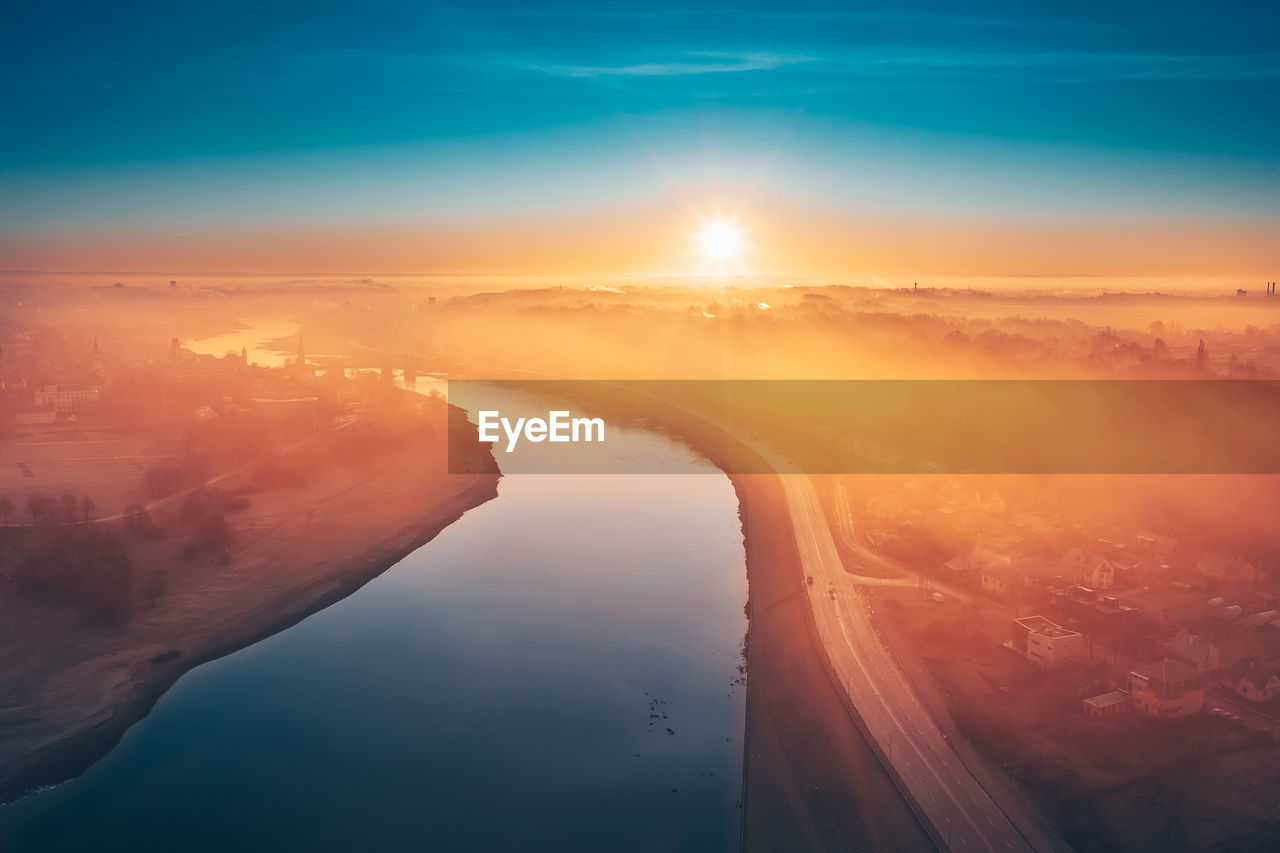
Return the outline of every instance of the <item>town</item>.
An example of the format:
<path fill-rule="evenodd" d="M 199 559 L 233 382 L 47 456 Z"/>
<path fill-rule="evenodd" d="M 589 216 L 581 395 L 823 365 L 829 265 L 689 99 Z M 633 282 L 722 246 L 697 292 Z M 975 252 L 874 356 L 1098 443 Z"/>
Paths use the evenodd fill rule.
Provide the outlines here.
<path fill-rule="evenodd" d="M 1197 844 L 1266 813 L 1275 778 L 1264 770 L 1280 736 L 1280 584 L 1272 546 L 1243 534 L 1235 540 L 1239 551 L 1175 515 L 1164 520 L 1184 538 L 1138 526 L 1133 512 L 1118 508 L 1137 491 L 1070 512 L 1080 499 L 1059 483 L 1030 488 L 1012 478 L 976 477 L 882 479 L 876 486 L 842 477 L 830 487 L 831 515 L 845 542 L 846 567 L 864 565 L 856 548 L 862 542 L 889 558 L 888 566 L 858 570 L 893 577 L 898 586 L 868 588 L 876 612 L 903 655 L 915 659 L 943 691 L 941 703 L 960 731 L 1059 818 L 1060 825 L 1110 837 L 1123 847 L 1152 842 L 1143 832 L 1174 832 L 1171 845 Z M 1135 803 L 1143 800 L 1184 803 L 1174 819 L 1162 814 L 1157 831 Z M 1082 477 L 1073 487 L 1087 489 L 1103 479 Z M 1221 484 L 1206 484 L 1206 500 L 1213 501 Z M 1149 491 L 1143 507 L 1159 506 Z"/>

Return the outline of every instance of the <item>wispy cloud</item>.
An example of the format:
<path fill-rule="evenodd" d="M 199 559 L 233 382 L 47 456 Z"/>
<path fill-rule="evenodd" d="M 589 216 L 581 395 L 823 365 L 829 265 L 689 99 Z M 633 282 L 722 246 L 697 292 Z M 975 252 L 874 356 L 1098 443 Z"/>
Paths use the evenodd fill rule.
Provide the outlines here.
<path fill-rule="evenodd" d="M 1091 82 L 1133 80 L 1255 81 L 1280 79 L 1280 57 L 1270 54 L 1179 55 L 1167 54 L 1062 52 L 1028 53 L 969 53 L 963 52 L 849 55 L 828 60 L 825 64 L 828 73 L 901 78 L 938 76 L 945 78 L 978 77 L 997 79 L 1036 79 L 1048 82 Z"/>
<path fill-rule="evenodd" d="M 1000 17 L 931 13 L 874 12 L 831 9 L 749 9 L 729 7 L 683 7 L 679 8 L 649 8 L 592 10 L 591 17 L 598 20 L 659 20 L 714 19 L 735 22 L 750 20 L 774 23 L 796 23 L 809 25 L 875 23 L 964 28 L 1037 29 L 1090 29 L 1115 25 L 1091 21 L 1086 18 L 1059 20 L 1018 17 Z M 566 9 L 520 9 L 506 13 L 513 17 L 553 19 L 580 19 L 580 12 Z"/>
<path fill-rule="evenodd" d="M 764 52 L 717 52 L 699 51 L 684 54 L 685 60 L 679 61 L 638 63 L 623 65 L 529 65 L 532 69 L 559 76 L 581 78 L 618 77 L 667 77 L 719 73 L 763 71 L 814 61 L 812 57 Z"/>
<path fill-rule="evenodd" d="M 1280 56 L 1271 54 L 1166 54 L 1078 52 L 1047 52 L 1037 53 L 946 51 L 829 51 L 815 50 L 803 53 L 690 51 L 670 60 L 612 65 L 582 64 L 520 63 L 526 69 L 562 77 L 586 79 L 633 79 L 764 71 L 803 65 L 806 72 L 828 80 L 906 82 L 956 81 L 968 79 L 1078 83 L 1133 80 L 1204 81 L 1280 81 Z"/>

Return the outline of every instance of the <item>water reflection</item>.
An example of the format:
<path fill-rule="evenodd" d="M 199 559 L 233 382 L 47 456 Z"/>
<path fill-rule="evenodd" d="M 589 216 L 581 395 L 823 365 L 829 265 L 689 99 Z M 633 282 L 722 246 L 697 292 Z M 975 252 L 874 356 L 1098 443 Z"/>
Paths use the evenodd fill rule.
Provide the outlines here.
<path fill-rule="evenodd" d="M 269 367 L 279 367 L 296 354 L 296 342 L 289 348 L 281 348 L 281 339 L 296 338 L 300 327 L 295 323 L 281 322 L 256 322 L 242 319 L 243 328 L 217 335 L 183 342 L 185 348 L 197 353 L 221 357 L 229 353 L 239 356 L 242 350 L 247 350 L 248 363 Z"/>
<path fill-rule="evenodd" d="M 704 475 L 649 476 L 517 476 L 503 479 L 498 499 L 480 507 L 361 591 L 283 633 L 187 674 L 108 756 L 76 780 L 0 810 L 0 848 L 7 850 L 542 849 L 573 850 L 729 849 L 737 847 L 744 697 L 738 679 L 746 587 L 735 495 L 726 478 Z M 626 431 L 621 454 L 689 454 L 654 434 Z"/>

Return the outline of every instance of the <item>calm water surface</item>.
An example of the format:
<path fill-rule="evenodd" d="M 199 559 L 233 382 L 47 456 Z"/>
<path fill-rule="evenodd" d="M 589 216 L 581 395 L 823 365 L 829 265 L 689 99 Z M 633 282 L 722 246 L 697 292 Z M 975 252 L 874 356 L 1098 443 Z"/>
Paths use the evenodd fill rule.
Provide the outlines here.
<path fill-rule="evenodd" d="M 504 477 L 497 499 L 479 507 L 359 592 L 281 634 L 186 674 L 112 752 L 80 777 L 0 809 L 0 850 L 519 850 L 725 850 L 737 847 L 745 695 L 738 679 L 747 589 L 736 498 L 725 476 L 688 474 Z M 609 451 L 652 471 L 655 455 L 689 464 L 690 452 L 651 432 L 614 432 Z"/>

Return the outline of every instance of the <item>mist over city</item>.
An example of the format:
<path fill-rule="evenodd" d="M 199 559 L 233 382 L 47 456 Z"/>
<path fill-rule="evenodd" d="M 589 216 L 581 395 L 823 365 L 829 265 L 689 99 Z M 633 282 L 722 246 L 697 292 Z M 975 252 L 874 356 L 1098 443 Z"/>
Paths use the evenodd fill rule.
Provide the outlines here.
<path fill-rule="evenodd" d="M 1250 851 L 1280 844 L 1280 279 L 1279 15 L 1267 5 L 1032 8 L 1021 4 L 464 5 L 385 3 L 23 6 L 4 35 L 0 176 L 0 850 L 821 850 Z"/>

